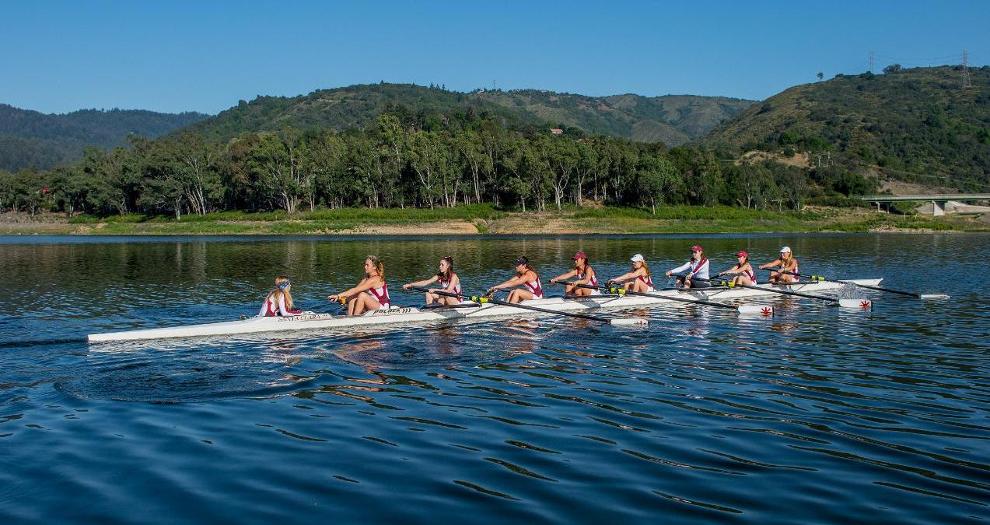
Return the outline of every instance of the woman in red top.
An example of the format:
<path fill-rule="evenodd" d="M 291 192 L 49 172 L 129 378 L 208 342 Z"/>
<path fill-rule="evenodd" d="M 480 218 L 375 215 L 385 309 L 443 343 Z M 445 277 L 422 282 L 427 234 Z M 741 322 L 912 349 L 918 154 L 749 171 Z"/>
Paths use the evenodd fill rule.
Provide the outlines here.
<path fill-rule="evenodd" d="M 438 273 L 430 278 L 413 282 L 403 285 L 403 289 L 408 290 L 412 288 L 421 288 L 434 283 L 438 284 L 439 288 L 433 288 L 426 292 L 425 296 L 427 305 L 436 303 L 442 305 L 455 305 L 461 303 L 462 297 L 455 297 L 434 293 L 437 291 L 442 291 L 460 295 L 462 291 L 458 275 L 454 271 L 452 257 L 446 256 L 440 259 Z"/>
<path fill-rule="evenodd" d="M 354 287 L 340 293 L 328 296 L 329 300 L 348 305 L 348 316 L 356 316 L 368 311 L 390 308 L 390 300 L 384 274 L 384 264 L 377 256 L 369 255 L 366 259 L 364 265 L 365 277 Z"/>
<path fill-rule="evenodd" d="M 565 295 L 570 296 L 578 296 L 599 295 L 597 274 L 588 264 L 588 258 L 585 252 L 579 251 L 571 258 L 574 262 L 574 268 L 570 271 L 551 279 L 551 283 L 555 283 L 563 281 L 573 277 L 575 280 L 565 286 Z M 578 284 L 596 287 L 594 289 L 575 286 Z"/>
<path fill-rule="evenodd" d="M 757 280 L 756 275 L 754 270 L 748 259 L 748 252 L 744 251 L 739 251 L 736 255 L 738 263 L 726 271 L 719 272 L 718 276 L 729 275 L 733 276 L 731 281 L 732 285 L 757 285 Z"/>
<path fill-rule="evenodd" d="M 260 317 L 291 316 L 299 315 L 301 311 L 294 309 L 293 299 L 290 291 L 291 283 L 287 277 L 283 276 L 279 276 L 275 278 L 275 288 L 269 293 L 264 302 L 258 315 Z"/>
<path fill-rule="evenodd" d="M 517 303 L 527 300 L 543 298 L 543 291 L 539 276 L 529 263 L 528 258 L 524 256 L 520 256 L 515 262 L 516 276 L 488 289 L 489 294 L 499 290 L 513 288 L 508 296 L 507 301 L 511 303 Z"/>

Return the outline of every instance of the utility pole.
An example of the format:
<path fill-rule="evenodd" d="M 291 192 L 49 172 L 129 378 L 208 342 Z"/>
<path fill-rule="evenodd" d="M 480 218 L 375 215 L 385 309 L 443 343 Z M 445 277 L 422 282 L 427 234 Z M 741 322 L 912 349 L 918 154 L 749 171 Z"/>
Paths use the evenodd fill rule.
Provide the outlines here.
<path fill-rule="evenodd" d="M 874 51 L 871 50 L 869 53 L 869 66 L 868 70 L 871 74 L 872 73 L 874 69 L 875 59 L 875 55 Z"/>
<path fill-rule="evenodd" d="M 962 89 L 972 88 L 972 85 L 970 75 L 968 68 L 968 52 L 964 48 L 962 56 Z"/>

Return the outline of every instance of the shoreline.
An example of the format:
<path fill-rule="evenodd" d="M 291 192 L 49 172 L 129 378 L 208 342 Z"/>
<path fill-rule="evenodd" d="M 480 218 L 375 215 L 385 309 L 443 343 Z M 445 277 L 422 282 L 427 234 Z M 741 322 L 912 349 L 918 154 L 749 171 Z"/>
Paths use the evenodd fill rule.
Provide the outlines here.
<path fill-rule="evenodd" d="M 444 236 L 524 235 L 655 234 L 800 233 L 909 233 L 990 232 L 990 221 L 987 216 L 947 216 L 938 218 L 915 215 L 892 215 L 859 208 L 806 207 L 802 212 L 772 212 L 731 208 L 675 207 L 656 215 L 637 209 L 620 208 L 576 209 L 548 212 L 497 212 L 490 210 L 473 216 L 457 209 L 425 213 L 421 210 L 326 210 L 289 217 L 267 214 L 260 219 L 252 214 L 193 216 L 181 220 L 128 216 L 100 219 L 49 214 L 37 216 L 18 214 L 0 214 L 0 235 L 134 236 L 211 235 L 276 236 L 280 235 L 349 236 Z"/>

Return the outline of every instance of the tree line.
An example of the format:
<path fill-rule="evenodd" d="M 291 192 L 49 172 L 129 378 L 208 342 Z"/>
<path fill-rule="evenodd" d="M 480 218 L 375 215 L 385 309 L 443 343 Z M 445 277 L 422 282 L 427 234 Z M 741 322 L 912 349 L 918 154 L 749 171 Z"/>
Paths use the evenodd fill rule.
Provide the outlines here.
<path fill-rule="evenodd" d="M 655 208 L 672 204 L 712 205 L 725 204 L 754 208 L 799 209 L 806 198 L 837 192 L 849 194 L 862 188 L 863 180 L 847 173 L 811 172 L 770 162 L 740 165 L 709 150 L 693 147 L 668 148 L 658 143 L 650 144 L 599 136 L 585 136 L 570 129 L 558 135 L 547 129 L 511 129 L 490 118 L 474 118 L 454 126 L 442 122 L 424 126 L 392 113 L 383 113 L 369 129 L 344 131 L 288 129 L 276 132 L 244 133 L 227 142 L 215 142 L 193 132 L 152 140 L 132 137 L 130 145 L 109 150 L 89 149 L 79 162 L 45 171 L 0 172 L 0 211 L 84 213 L 99 216 L 134 213 L 180 217 L 226 210 L 263 211 L 282 210 L 290 214 L 318 208 L 365 207 L 452 207 L 460 204 L 489 203 L 501 209 L 538 210 L 585 204 L 586 199 L 609 205 Z"/>

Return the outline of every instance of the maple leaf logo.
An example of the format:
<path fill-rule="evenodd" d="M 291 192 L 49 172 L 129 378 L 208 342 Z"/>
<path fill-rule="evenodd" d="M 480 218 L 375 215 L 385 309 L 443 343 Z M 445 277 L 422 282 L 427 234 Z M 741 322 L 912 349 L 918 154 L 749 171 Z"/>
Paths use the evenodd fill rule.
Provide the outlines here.
<path fill-rule="evenodd" d="M 865 310 L 870 309 L 871 309 L 872 302 L 868 300 L 864 300 L 860 302 L 860 307 Z"/>
<path fill-rule="evenodd" d="M 772 315 L 773 311 L 772 308 L 768 307 L 763 307 L 760 313 L 764 316 L 768 316 Z"/>

